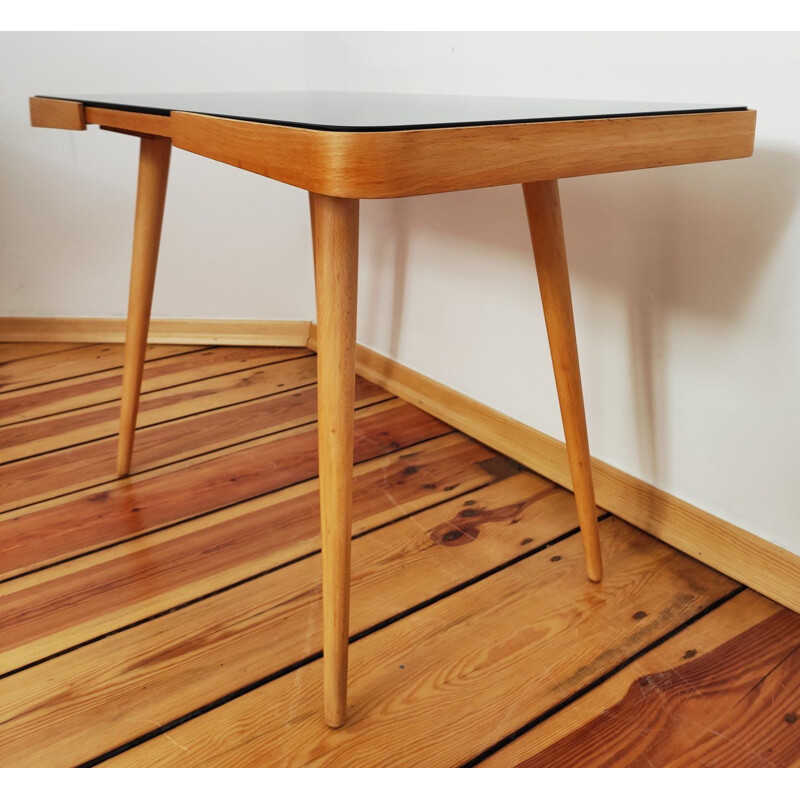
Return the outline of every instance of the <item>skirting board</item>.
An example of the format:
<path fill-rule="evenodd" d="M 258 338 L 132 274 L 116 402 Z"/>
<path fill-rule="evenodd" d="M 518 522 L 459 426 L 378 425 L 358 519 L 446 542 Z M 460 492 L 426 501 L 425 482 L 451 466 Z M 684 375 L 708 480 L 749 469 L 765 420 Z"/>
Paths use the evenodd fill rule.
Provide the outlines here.
<path fill-rule="evenodd" d="M 310 323 L 306 321 L 258 320 L 151 319 L 148 342 L 158 344 L 187 344 L 273 346 L 305 346 L 309 336 Z M 44 318 L 0 317 L 0 342 L 58 342 L 119 343 L 125 340 L 125 318 Z"/>
<path fill-rule="evenodd" d="M 593 477 L 598 505 L 639 528 L 793 610 L 800 613 L 800 557 L 747 531 L 719 518 L 597 459 L 592 459 Z M 356 357 L 358 374 L 538 473 L 569 489 L 571 484 L 565 444 L 359 344 Z M 309 347 L 315 349 L 315 331 L 312 324 Z"/>
<path fill-rule="evenodd" d="M 643 530 L 793 610 L 800 613 L 800 557 L 594 458 L 593 473 L 598 505 Z M 571 489 L 565 444 L 365 347 L 357 347 L 357 371 L 363 377 L 561 485 Z M 153 320 L 149 340 L 154 343 L 210 344 L 265 346 L 306 346 L 315 349 L 315 326 L 307 321 Z M 0 317 L 0 341 L 14 342 L 59 341 L 82 342 L 120 342 L 124 340 L 124 319 L 73 319 Z"/>

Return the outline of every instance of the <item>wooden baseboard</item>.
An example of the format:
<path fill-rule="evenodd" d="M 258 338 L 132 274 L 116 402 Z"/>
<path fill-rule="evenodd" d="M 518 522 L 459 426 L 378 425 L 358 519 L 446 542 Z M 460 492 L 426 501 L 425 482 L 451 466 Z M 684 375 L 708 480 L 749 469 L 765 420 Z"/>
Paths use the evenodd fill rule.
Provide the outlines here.
<path fill-rule="evenodd" d="M 598 505 L 641 529 L 793 610 L 800 613 L 800 557 L 603 462 L 593 458 L 593 476 Z M 565 444 L 363 346 L 358 346 L 357 370 L 360 375 L 564 487 L 572 489 Z M 316 333 L 312 324 L 309 347 L 314 348 Z"/>
<path fill-rule="evenodd" d="M 211 320 L 189 319 L 152 319 L 148 341 L 152 343 L 269 346 L 305 346 L 309 336 L 309 322 L 289 320 Z M 71 342 L 114 343 L 125 342 L 125 320 L 118 318 L 46 318 L 0 317 L 0 342 Z"/>
<path fill-rule="evenodd" d="M 800 613 L 800 557 L 603 462 L 593 458 L 593 474 L 598 505 L 656 537 L 793 610 Z M 358 374 L 561 485 L 572 489 L 565 444 L 361 345 L 356 352 Z M 294 346 L 315 347 L 316 326 L 306 321 L 210 320 L 160 320 L 152 320 L 149 341 L 157 343 Z M 57 341 L 82 342 L 123 342 L 125 320 L 89 318 L 10 318 L 0 318 L 0 341 L 16 342 Z"/>

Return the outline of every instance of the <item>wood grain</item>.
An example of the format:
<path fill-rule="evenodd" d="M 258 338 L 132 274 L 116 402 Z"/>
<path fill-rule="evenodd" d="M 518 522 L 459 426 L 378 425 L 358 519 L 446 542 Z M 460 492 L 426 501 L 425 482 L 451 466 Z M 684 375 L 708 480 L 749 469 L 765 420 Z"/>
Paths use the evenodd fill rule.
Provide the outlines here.
<path fill-rule="evenodd" d="M 0 764 L 74 764 L 90 758 L 257 679 L 320 651 L 322 643 L 320 596 L 320 557 L 316 555 L 169 615 L 105 639 L 3 680 L 4 702 L 0 719 Z M 353 542 L 353 630 L 364 630 L 538 546 L 575 525 L 574 505 L 567 493 L 530 474 L 521 474 L 379 529 Z M 311 694 L 290 689 L 285 698 L 291 706 L 314 698 L 311 715 L 320 728 L 327 730 L 320 711 L 321 682 L 318 674 Z M 387 666 L 397 673 L 395 654 L 387 653 Z M 267 725 L 274 714 L 266 705 L 261 710 Z"/>
<path fill-rule="evenodd" d="M 264 320 L 174 319 L 152 318 L 148 339 L 150 343 L 176 343 L 208 345 L 283 346 L 287 347 L 306 346 L 310 322 L 298 320 Z M 0 317 L 0 340 L 8 342 L 57 342 L 122 343 L 125 336 L 125 320 L 120 318 L 106 318 Z"/>
<path fill-rule="evenodd" d="M 602 566 L 590 454 L 578 354 L 558 185 L 556 181 L 543 181 L 522 185 L 535 261 L 569 462 L 589 578 L 598 582 L 602 577 Z"/>
<path fill-rule="evenodd" d="M 464 763 L 524 723 L 608 671 L 731 590 L 736 584 L 613 518 L 601 523 L 607 577 L 602 585 L 586 581 L 579 537 L 572 536 L 352 644 L 349 722 L 344 729 L 330 731 L 316 713 L 321 699 L 319 662 L 314 662 L 190 721 L 107 762 L 108 766 L 150 765 L 258 766 L 452 766 Z M 467 547 L 448 548 L 455 560 Z M 361 606 L 354 592 L 353 609 Z"/>
<path fill-rule="evenodd" d="M 124 353 L 124 365 L 118 431 L 117 473 L 121 477 L 129 474 L 136 430 L 142 378 L 162 227 L 172 146 L 168 138 L 142 136 L 140 142 L 140 152 L 128 304 Z"/>
<path fill-rule="evenodd" d="M 130 478 L 100 492 L 90 491 L 0 516 L 0 562 L 3 576 L 7 577 L 124 540 L 317 476 L 317 433 L 315 424 L 293 430 L 272 435 L 263 440 Z M 360 410 L 356 416 L 355 460 L 359 462 L 441 435 L 450 430 L 446 425 L 402 402 L 392 401 Z"/>
<path fill-rule="evenodd" d="M 688 660 L 708 653 L 779 611 L 781 606 L 750 590 L 744 590 L 703 617 L 646 653 L 581 697 L 575 699 L 564 708 L 516 736 L 512 741 L 491 754 L 476 765 L 481 768 L 514 767 L 569 736 L 622 701 L 631 686 L 638 682 L 647 674 L 664 672 L 683 664 Z"/>
<path fill-rule="evenodd" d="M 40 487 L 43 501 L 0 518 L 0 547 L 10 526 L 28 525 L 20 543 L 36 561 L 36 542 L 49 548 L 53 531 L 64 535 L 54 560 L 0 583 L 0 759 L 6 765 L 70 765 L 100 757 L 140 736 L 147 740 L 107 763 L 173 763 L 172 749 L 184 764 L 459 764 L 490 750 L 485 766 L 531 763 L 590 763 L 756 765 L 798 763 L 796 724 L 799 618 L 747 590 L 692 622 L 701 608 L 736 591 L 735 584 L 614 519 L 601 523 L 609 572 L 604 586 L 590 587 L 582 576 L 572 495 L 433 420 L 360 378 L 354 404 L 371 403 L 359 413 L 361 460 L 354 469 L 353 573 L 353 682 L 348 725 L 335 735 L 321 724 L 318 483 L 314 476 L 315 388 L 312 384 L 150 426 L 139 476 L 82 490 L 80 483 L 113 467 L 113 439 L 87 443 L 0 467 L 0 482 L 5 469 L 40 466 L 11 476 L 22 494 Z M 199 351 L 164 359 L 175 364 L 199 358 Z M 103 528 L 124 535 L 126 525 L 139 533 L 107 540 Z M 510 737 L 511 743 L 492 753 L 495 744 Z M 398 441 L 393 432 L 418 432 Z"/>
<path fill-rule="evenodd" d="M 591 464 L 598 504 L 654 536 L 800 613 L 800 555 L 795 554 L 595 458 Z M 572 489 L 572 482 L 564 443 L 363 346 L 359 346 L 357 353 L 357 373 L 561 485 Z M 308 345 L 314 347 L 314 329 Z"/>
<path fill-rule="evenodd" d="M 61 352 L 79 346 L 73 343 L 45 342 L 0 342 L 0 366 L 7 362 L 49 353 Z"/>
<path fill-rule="evenodd" d="M 30 97 L 29 102 L 30 119 L 32 127 L 55 128 L 73 130 L 86 130 L 86 121 L 83 104 L 77 102 L 39 97 Z"/>
<path fill-rule="evenodd" d="M 338 727 L 345 723 L 346 713 L 350 586 L 350 548 L 353 446 L 353 402 L 355 368 L 359 227 L 359 201 L 319 196 L 311 199 L 318 338 L 318 410 L 320 509 L 324 635 L 324 713 L 329 726 Z"/>
<path fill-rule="evenodd" d="M 639 676 L 629 684 L 625 697 L 599 715 L 584 722 L 563 738 L 518 763 L 522 767 L 789 767 L 800 758 L 800 733 L 794 723 L 800 704 L 800 614 L 774 607 L 772 615 L 754 624 L 752 611 L 738 622 L 745 629 L 700 655 L 688 646 L 678 658 L 676 651 L 677 641 L 665 643 L 659 650 L 644 657 L 634 665 Z M 706 642 L 699 631 L 689 630 L 676 639 Z M 619 687 L 623 679 L 621 674 L 613 679 Z M 524 744 L 534 746 L 534 736 Z M 746 603 L 737 604 L 740 614 Z M 750 605 L 760 605 L 752 597 Z"/>
<path fill-rule="evenodd" d="M 722 112 L 588 120 L 378 132 L 344 132 L 311 130 L 178 112 L 166 116 L 88 107 L 75 103 L 67 127 L 77 124 L 74 111 L 85 113 L 85 122 L 135 133 L 172 137 L 175 146 L 315 192 L 332 196 L 358 198 L 407 196 L 626 170 L 745 157 L 752 155 L 756 111 Z"/>
<path fill-rule="evenodd" d="M 191 346 L 186 353 L 145 363 L 142 389 L 144 393 L 241 370 L 283 361 L 311 354 L 306 348 L 204 347 Z M 0 397 L 0 425 L 14 424 L 119 399 L 121 391 L 121 369 L 113 369 L 100 373 L 95 373 L 46 385 L 4 393 Z"/>
<path fill-rule="evenodd" d="M 138 426 L 142 428 L 221 407 L 314 383 L 316 375 L 316 361 L 313 357 L 294 359 L 219 375 L 150 392 L 141 397 Z M 116 400 L 27 422 L 18 423 L 0 428 L 0 462 L 4 463 L 116 435 L 118 428 L 119 404 Z"/>
<path fill-rule="evenodd" d="M 620 171 L 746 157 L 752 155 L 756 113 L 749 111 L 656 116 L 379 132 L 344 132 L 311 130 L 178 112 L 172 112 L 170 134 L 176 147 L 320 194 L 346 198 L 380 198 L 410 196 Z"/>
<path fill-rule="evenodd" d="M 166 465 L 312 422 L 316 419 L 316 385 L 306 385 L 296 389 L 281 388 L 278 392 L 248 401 L 241 401 L 210 411 L 156 424 L 140 430 L 131 474 L 138 474 Z M 0 466 L 0 511 L 10 510 L 89 487 L 97 487 L 117 480 L 115 465 L 115 442 L 113 437 L 61 449 L 35 457 Z M 389 399 L 390 395 L 375 385 L 359 378 L 356 383 L 355 408 Z"/>
<path fill-rule="evenodd" d="M 117 129 L 121 131 L 133 133 L 141 133 L 165 137 L 170 137 L 171 121 L 169 116 L 117 110 L 84 106 L 86 120 L 87 124 L 94 124 Z"/>
<path fill-rule="evenodd" d="M 112 344 L 100 344 L 72 348 L 66 351 L 49 353 L 19 361 L 8 362 L 0 365 L 0 393 L 31 386 L 36 386 L 78 376 L 85 375 L 121 366 L 123 362 L 123 350 L 121 346 Z M 150 345 L 146 353 L 146 360 L 152 360 L 192 350 L 194 346 L 180 345 Z"/>
<path fill-rule="evenodd" d="M 146 617 L 319 550 L 319 520 L 318 481 L 310 480 L 126 543 L 0 585 L 0 673 L 4 673 Z M 516 472 L 511 462 L 458 433 L 452 434 L 360 464 L 355 469 L 353 533 L 359 534 Z"/>

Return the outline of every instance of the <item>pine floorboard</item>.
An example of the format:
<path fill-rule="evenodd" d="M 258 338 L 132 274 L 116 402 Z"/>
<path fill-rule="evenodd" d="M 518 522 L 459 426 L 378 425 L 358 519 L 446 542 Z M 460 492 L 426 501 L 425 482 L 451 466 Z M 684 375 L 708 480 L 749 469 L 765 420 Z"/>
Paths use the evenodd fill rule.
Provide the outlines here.
<path fill-rule="evenodd" d="M 586 581 L 572 494 L 362 379 L 357 381 L 349 718 L 346 727 L 332 731 L 321 716 L 320 548 L 318 525 L 315 357 L 306 349 L 161 345 L 149 347 L 132 476 L 121 480 L 113 473 L 122 357 L 121 345 L 0 344 L 0 766 L 800 766 L 800 617 L 599 509 L 606 576 L 601 585 Z"/>

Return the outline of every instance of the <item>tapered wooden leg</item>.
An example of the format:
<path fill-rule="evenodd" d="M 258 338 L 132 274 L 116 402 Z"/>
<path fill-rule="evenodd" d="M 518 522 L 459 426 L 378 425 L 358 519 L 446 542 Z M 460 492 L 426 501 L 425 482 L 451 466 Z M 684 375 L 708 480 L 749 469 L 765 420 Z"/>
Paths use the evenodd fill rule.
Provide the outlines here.
<path fill-rule="evenodd" d="M 315 291 L 316 293 L 317 266 L 316 243 L 316 223 L 315 202 L 316 194 L 309 192 L 309 207 L 312 237 L 312 244 L 314 264 L 314 269 Z"/>
<path fill-rule="evenodd" d="M 557 180 L 524 184 L 523 189 L 559 401 L 588 574 L 591 580 L 598 581 L 603 577 L 596 508 L 574 323 Z"/>
<path fill-rule="evenodd" d="M 127 475 L 130 470 L 150 317 L 166 190 L 172 140 L 163 138 L 141 138 L 140 158 L 126 336 L 117 461 L 117 472 L 120 477 Z"/>
<path fill-rule="evenodd" d="M 342 726 L 346 720 L 350 562 L 352 515 L 353 427 L 355 370 L 358 227 L 359 201 L 316 195 L 311 198 L 316 278 L 320 502 L 321 512 L 325 720 L 332 727 Z"/>

